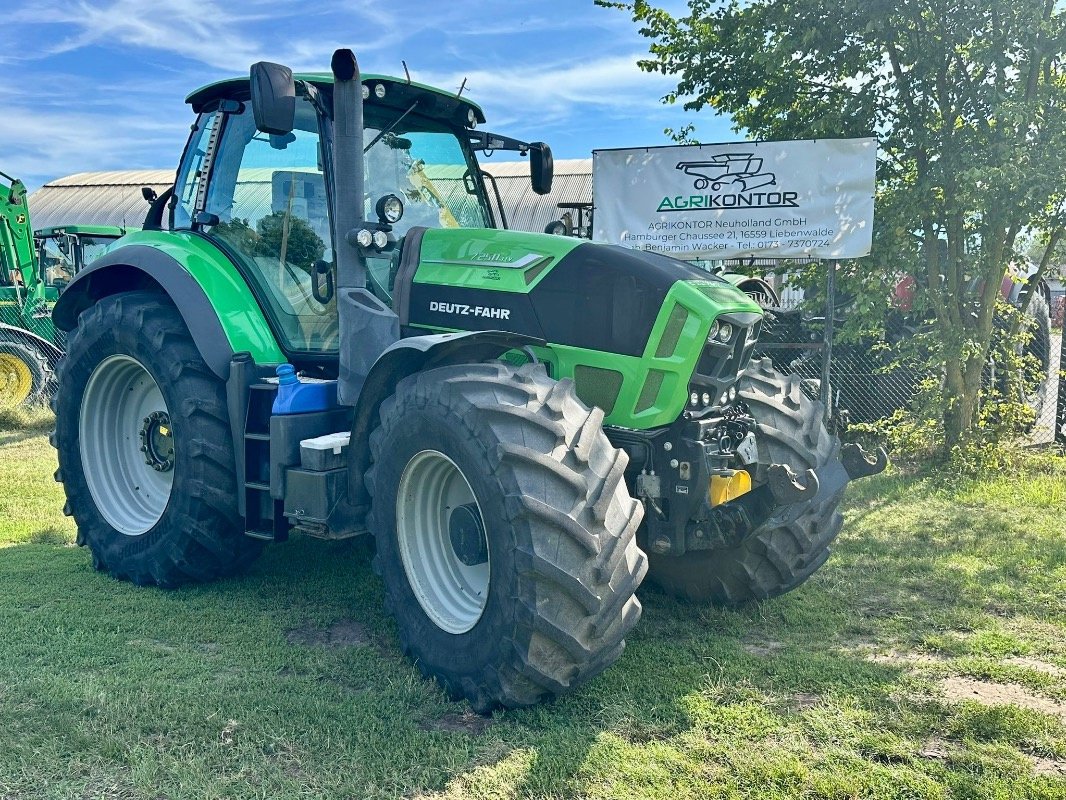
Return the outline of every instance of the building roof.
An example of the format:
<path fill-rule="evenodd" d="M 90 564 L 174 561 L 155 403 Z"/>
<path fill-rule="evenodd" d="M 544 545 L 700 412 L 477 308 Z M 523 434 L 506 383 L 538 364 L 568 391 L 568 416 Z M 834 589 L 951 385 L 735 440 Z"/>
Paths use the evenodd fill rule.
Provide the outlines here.
<path fill-rule="evenodd" d="M 160 193 L 174 182 L 175 170 L 165 170 L 150 170 L 78 173 L 49 182 L 29 195 L 29 202 L 31 223 L 35 229 L 72 225 L 104 225 L 140 228 L 149 206 L 141 194 L 141 187 L 148 186 Z"/>
<path fill-rule="evenodd" d="M 158 193 L 172 185 L 175 175 L 174 169 L 79 173 L 49 182 L 29 195 L 31 221 L 35 229 L 67 225 L 108 225 L 139 228 L 149 208 L 140 190 L 147 185 Z M 564 213 L 558 203 L 592 203 L 592 159 L 565 159 L 556 161 L 552 192 L 544 196 L 534 194 L 530 186 L 528 161 L 499 161 L 482 157 L 482 169 L 495 177 L 509 226 L 513 229 L 539 232 Z M 490 198 L 494 194 L 489 185 Z"/>

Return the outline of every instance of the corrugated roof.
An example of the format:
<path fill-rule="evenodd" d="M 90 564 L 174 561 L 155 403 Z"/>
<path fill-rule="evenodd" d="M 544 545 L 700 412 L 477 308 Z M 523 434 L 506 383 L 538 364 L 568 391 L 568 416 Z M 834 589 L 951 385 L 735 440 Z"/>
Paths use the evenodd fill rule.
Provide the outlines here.
<path fill-rule="evenodd" d="M 174 170 L 137 170 L 80 173 L 57 179 L 46 184 L 29 196 L 31 219 L 35 228 L 77 223 L 86 224 L 140 226 L 148 209 L 140 188 L 147 185 L 160 192 L 172 184 L 175 176 Z M 555 161 L 555 176 L 551 193 L 544 196 L 535 195 L 530 188 L 528 161 L 495 161 L 483 158 L 481 167 L 495 177 L 510 229 L 540 232 L 564 212 L 557 207 L 559 202 L 592 202 L 592 159 L 562 159 Z M 463 191 L 461 181 L 456 179 L 444 194 Z M 268 193 L 270 184 L 265 180 L 262 189 Z M 263 204 L 269 203 L 269 198 L 263 197 Z"/>
<path fill-rule="evenodd" d="M 135 171 L 97 172 L 79 173 L 52 181 L 29 195 L 31 221 L 35 229 L 72 224 L 112 225 L 139 228 L 149 208 L 141 193 L 141 187 L 149 186 L 160 193 L 174 182 L 175 170 L 139 170 Z"/>

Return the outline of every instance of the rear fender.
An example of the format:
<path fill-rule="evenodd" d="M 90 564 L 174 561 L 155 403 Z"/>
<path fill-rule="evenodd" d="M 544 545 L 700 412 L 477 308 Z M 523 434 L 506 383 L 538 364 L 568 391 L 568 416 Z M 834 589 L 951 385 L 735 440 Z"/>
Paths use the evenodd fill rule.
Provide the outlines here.
<path fill-rule="evenodd" d="M 527 347 L 545 347 L 545 341 L 534 337 L 502 331 L 473 331 L 475 332 L 439 334 L 408 337 L 395 342 L 380 355 L 370 370 L 356 404 L 351 441 L 351 445 L 348 449 L 349 497 L 352 504 L 358 506 L 369 502 L 363 479 L 370 464 L 368 440 L 382 402 L 393 393 L 401 380 L 414 373 L 450 364 L 482 362 L 496 358 L 511 350 Z"/>
<path fill-rule="evenodd" d="M 210 369 L 223 380 L 228 377 L 230 362 L 235 352 L 247 351 L 260 364 L 281 363 L 284 358 L 250 290 L 230 264 L 221 262 L 222 254 L 213 259 L 203 258 L 204 254 L 184 249 L 180 242 L 167 242 L 170 252 L 150 244 L 128 244 L 110 251 L 78 273 L 61 295 L 53 310 L 53 319 L 57 327 L 68 332 L 74 328 L 81 312 L 102 298 L 127 291 L 149 289 L 166 294 L 179 310 L 202 357 Z M 127 237 L 127 241 L 137 236 L 177 238 L 170 234 L 144 232 Z M 228 276 L 220 265 L 229 267 L 233 274 Z M 206 245 L 194 243 L 201 249 Z"/>
<path fill-rule="evenodd" d="M 727 281 L 742 291 L 764 308 L 775 308 L 780 306 L 780 298 L 777 292 L 771 284 L 762 278 L 734 273 L 722 273 L 718 276 Z"/>

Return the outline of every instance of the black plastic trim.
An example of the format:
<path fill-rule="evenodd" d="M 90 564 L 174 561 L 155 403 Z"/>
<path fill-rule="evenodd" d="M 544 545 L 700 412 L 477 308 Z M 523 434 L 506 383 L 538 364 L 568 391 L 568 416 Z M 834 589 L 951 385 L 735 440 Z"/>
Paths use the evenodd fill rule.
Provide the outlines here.
<path fill-rule="evenodd" d="M 200 353 L 211 370 L 222 379 L 227 379 L 233 353 L 224 329 L 203 288 L 175 259 L 156 248 L 144 245 L 126 245 L 110 251 L 81 271 L 66 288 L 53 309 L 53 320 L 58 328 L 67 332 L 73 329 L 81 312 L 103 297 L 155 284 L 172 300 L 183 318 Z"/>
<path fill-rule="evenodd" d="M 410 228 L 404 238 L 399 265 L 392 288 L 393 296 L 393 307 L 399 318 L 400 326 L 409 325 L 410 294 L 412 282 L 419 266 L 421 246 L 424 235 L 429 228 L 417 226 Z"/>

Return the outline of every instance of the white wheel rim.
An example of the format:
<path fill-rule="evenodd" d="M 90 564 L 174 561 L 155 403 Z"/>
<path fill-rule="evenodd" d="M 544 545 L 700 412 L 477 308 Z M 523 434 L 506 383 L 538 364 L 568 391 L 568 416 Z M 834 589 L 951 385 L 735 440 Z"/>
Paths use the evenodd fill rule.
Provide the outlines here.
<path fill-rule="evenodd" d="M 161 470 L 153 467 L 152 460 L 159 466 L 159 459 L 145 451 L 142 433 L 149 430 L 150 418 L 157 427 L 160 420 L 169 420 L 168 410 L 157 382 L 138 361 L 124 354 L 107 357 L 93 370 L 85 389 L 80 410 L 80 449 L 83 473 L 97 509 L 108 523 L 123 535 L 135 536 L 147 532 L 159 521 L 170 499 L 174 475 L 173 466 Z"/>
<path fill-rule="evenodd" d="M 491 560 L 480 507 L 467 479 L 452 460 L 438 451 L 426 450 L 418 453 L 407 464 L 399 483 L 396 505 L 397 539 L 402 562 L 410 585 L 422 609 L 438 628 L 452 634 L 460 634 L 471 630 L 482 616 L 487 601 L 491 570 Z M 475 509 L 484 549 L 484 562 L 466 564 L 453 545 L 454 514 L 469 515 Z M 465 559 L 472 560 L 468 551 Z"/>

